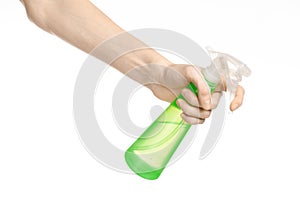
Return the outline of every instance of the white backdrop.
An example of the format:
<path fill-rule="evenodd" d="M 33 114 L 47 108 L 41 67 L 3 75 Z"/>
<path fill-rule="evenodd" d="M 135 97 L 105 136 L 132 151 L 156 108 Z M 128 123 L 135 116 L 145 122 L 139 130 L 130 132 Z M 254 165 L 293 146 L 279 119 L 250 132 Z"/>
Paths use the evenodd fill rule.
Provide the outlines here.
<path fill-rule="evenodd" d="M 129 30 L 140 28 L 165 28 L 183 33 L 203 46 L 209 45 L 220 51 L 228 52 L 247 63 L 253 72 L 252 76 L 244 81 L 243 85 L 246 89 L 246 98 L 242 108 L 229 116 L 221 139 L 213 153 L 204 160 L 198 160 L 201 143 L 204 137 L 201 131 L 190 150 L 176 164 L 165 170 L 160 179 L 156 181 L 147 181 L 136 176 L 119 173 L 109 169 L 97 162 L 86 152 L 77 135 L 72 113 L 72 97 L 75 79 L 87 55 L 56 37 L 44 32 L 28 21 L 23 7 L 19 1 L 0 1 L 0 22 L 1 26 L 0 45 L 0 198 L 114 198 L 118 197 L 129 198 L 179 197 L 200 198 L 299 198 L 300 170 L 300 137 L 298 123 L 299 102 L 298 87 L 300 61 L 298 55 L 300 43 L 300 2 L 296 0 L 254 0 L 245 2 L 236 0 L 184 1 L 165 0 L 139 1 L 98 0 L 93 2 L 124 29 Z M 134 97 L 134 106 L 143 108 L 142 95 Z M 100 117 L 103 105 L 95 103 L 96 114 Z M 146 91 L 141 91 L 155 102 L 159 102 Z M 147 115 L 144 111 L 129 113 L 133 115 Z M 149 118 L 144 117 L 144 126 Z M 122 140 L 127 138 L 122 134 Z"/>

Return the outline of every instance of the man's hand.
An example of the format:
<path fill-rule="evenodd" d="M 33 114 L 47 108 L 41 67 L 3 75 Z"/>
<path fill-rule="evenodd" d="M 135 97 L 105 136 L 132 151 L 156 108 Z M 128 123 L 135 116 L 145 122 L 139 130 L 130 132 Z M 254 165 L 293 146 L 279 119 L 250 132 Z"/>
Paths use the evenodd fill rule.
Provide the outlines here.
<path fill-rule="evenodd" d="M 194 124 L 201 124 L 209 117 L 212 110 L 216 108 L 222 95 L 222 92 L 226 90 L 226 85 L 222 82 L 218 85 L 213 94 L 210 93 L 210 89 L 205 80 L 203 76 L 199 67 L 195 67 L 191 65 L 176 64 L 165 68 L 157 80 L 157 84 L 149 86 L 155 96 L 160 99 L 166 101 L 171 102 L 181 93 L 186 100 L 178 99 L 176 103 L 181 108 L 183 112 L 181 116 L 187 123 Z M 244 87 L 238 86 L 235 96 L 230 105 L 230 109 L 233 111 L 240 107 L 243 101 L 244 93 Z M 198 91 L 198 96 L 185 87 L 191 82 L 197 87 Z"/>

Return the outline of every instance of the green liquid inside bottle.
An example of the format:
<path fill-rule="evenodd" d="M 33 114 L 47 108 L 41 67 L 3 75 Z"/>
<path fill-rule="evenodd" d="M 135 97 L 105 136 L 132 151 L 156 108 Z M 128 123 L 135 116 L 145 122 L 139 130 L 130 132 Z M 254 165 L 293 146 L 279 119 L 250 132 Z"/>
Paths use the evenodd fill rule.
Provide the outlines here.
<path fill-rule="evenodd" d="M 168 163 L 174 153 L 190 128 L 191 125 L 183 121 L 180 115 L 183 111 L 177 106 L 176 102 L 179 97 L 183 99 L 183 95 L 179 95 L 167 108 L 145 131 L 128 149 L 125 153 L 125 159 L 129 167 L 138 175 L 146 179 L 153 180 L 158 178 Z M 197 89 L 193 83 L 190 83 L 187 88 L 194 92 L 197 96 L 198 92 Z M 212 93 L 215 88 L 216 84 L 208 81 L 207 82 L 210 87 Z"/>

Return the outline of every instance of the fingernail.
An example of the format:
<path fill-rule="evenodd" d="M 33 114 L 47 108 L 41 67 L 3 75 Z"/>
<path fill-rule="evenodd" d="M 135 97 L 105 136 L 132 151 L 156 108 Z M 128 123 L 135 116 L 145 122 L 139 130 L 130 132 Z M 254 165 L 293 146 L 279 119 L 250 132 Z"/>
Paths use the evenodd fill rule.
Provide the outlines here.
<path fill-rule="evenodd" d="M 232 107 L 233 111 L 234 110 L 238 107 L 238 104 L 233 104 Z"/>

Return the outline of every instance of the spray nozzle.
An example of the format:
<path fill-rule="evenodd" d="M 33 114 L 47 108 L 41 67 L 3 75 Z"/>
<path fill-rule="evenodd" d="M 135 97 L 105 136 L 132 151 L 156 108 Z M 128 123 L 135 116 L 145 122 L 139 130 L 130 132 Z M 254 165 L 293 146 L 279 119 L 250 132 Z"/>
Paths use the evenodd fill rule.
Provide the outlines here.
<path fill-rule="evenodd" d="M 237 87 L 243 76 L 247 77 L 251 75 L 251 70 L 242 62 L 230 55 L 212 50 L 211 48 L 206 48 L 209 55 L 211 57 L 212 63 L 210 66 L 204 69 L 204 75 L 209 81 L 216 80 L 219 76 L 219 81 L 214 83 L 220 82 L 221 77 L 223 77 L 226 83 L 227 90 L 229 91 L 231 98 L 235 94 Z M 200 159 L 204 159 L 214 148 L 221 135 L 225 119 L 226 112 L 225 109 L 225 97 L 221 97 L 219 103 L 218 107 L 214 111 L 212 118 L 212 122 L 210 128 L 206 137 L 200 153 Z"/>
<path fill-rule="evenodd" d="M 244 63 L 232 56 L 228 54 L 215 51 L 212 48 L 208 47 L 206 49 L 208 53 L 211 58 L 213 63 L 217 69 L 219 73 L 224 79 L 226 83 L 226 87 L 230 94 L 233 95 L 235 94 L 238 84 L 242 81 L 242 77 L 245 76 L 246 77 L 250 76 L 251 72 L 251 70 Z"/>

